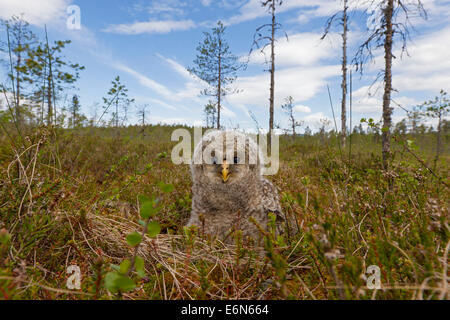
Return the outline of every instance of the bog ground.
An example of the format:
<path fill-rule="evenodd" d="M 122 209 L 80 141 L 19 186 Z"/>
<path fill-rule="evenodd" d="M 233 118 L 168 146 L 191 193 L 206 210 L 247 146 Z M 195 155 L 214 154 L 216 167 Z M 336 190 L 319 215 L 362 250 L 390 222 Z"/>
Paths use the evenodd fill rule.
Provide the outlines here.
<path fill-rule="evenodd" d="M 177 143 L 169 141 L 174 126 L 147 126 L 144 134 L 140 127 L 104 128 L 55 129 L 47 127 L 20 130 L 23 137 L 0 135 L 0 298 L 6 299 L 448 299 L 450 294 L 448 282 L 449 226 L 449 132 L 443 135 L 443 154 L 434 165 L 435 133 L 396 135 L 393 141 L 393 160 L 388 170 L 382 170 L 380 136 L 376 134 L 353 134 L 344 149 L 338 147 L 338 138 L 331 132 L 306 136 L 280 136 L 280 172 L 268 178 L 278 187 L 284 212 L 289 222 L 284 236 L 275 238 L 270 230 L 266 235 L 265 249 L 262 255 L 250 245 L 241 241 L 238 230 L 234 233 L 235 245 L 226 246 L 194 229 L 182 228 L 190 214 L 191 184 L 189 166 L 172 164 L 170 157 L 171 149 Z M 81 273 L 81 289 L 69 290 L 66 285 L 70 274 L 66 272 L 69 265 L 79 266 Z M 374 289 L 376 269 L 380 271 L 380 289 Z M 143 224 L 148 225 L 141 240 Z M 144 203 L 152 203 L 151 209 L 145 208 Z"/>

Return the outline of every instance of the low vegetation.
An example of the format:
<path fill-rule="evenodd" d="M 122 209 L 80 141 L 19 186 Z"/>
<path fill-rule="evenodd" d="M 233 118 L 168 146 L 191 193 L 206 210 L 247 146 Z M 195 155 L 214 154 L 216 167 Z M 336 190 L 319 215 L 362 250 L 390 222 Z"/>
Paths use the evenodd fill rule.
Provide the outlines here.
<path fill-rule="evenodd" d="M 408 134 L 394 133 L 392 163 L 387 171 L 383 169 L 379 133 L 354 133 L 348 137 L 345 148 L 339 147 L 339 137 L 332 132 L 305 136 L 281 136 L 279 173 L 269 177 L 279 189 L 284 214 L 290 219 L 283 237 L 275 237 L 272 231 L 267 232 L 263 255 L 240 240 L 240 232 L 235 232 L 235 245 L 225 245 L 195 230 L 183 227 L 189 216 L 191 203 L 190 172 L 187 165 L 174 165 L 170 160 L 171 149 L 177 143 L 170 141 L 171 132 L 177 127 L 156 125 L 143 128 L 137 126 L 110 128 L 91 127 L 70 129 L 44 127 L 20 130 L 21 136 L 0 134 L 0 299 L 450 299 L 448 280 L 448 257 L 450 244 L 448 175 L 450 159 L 448 130 L 443 127 L 441 155 L 435 164 L 436 133 Z M 81 288 L 70 290 L 65 286 L 71 274 L 66 271 L 69 265 L 79 266 L 81 273 Z M 369 266 L 379 266 L 381 288 L 372 290 Z M 5 132 L 17 132 L 6 123 Z"/>

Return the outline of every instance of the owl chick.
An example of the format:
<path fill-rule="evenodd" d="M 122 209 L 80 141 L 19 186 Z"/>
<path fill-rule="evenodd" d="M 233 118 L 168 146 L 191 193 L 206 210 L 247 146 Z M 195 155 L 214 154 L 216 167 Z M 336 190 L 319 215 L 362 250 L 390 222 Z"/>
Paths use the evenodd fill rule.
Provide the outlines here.
<path fill-rule="evenodd" d="M 249 236 L 258 242 L 262 237 L 259 227 L 266 229 L 269 211 L 277 214 L 277 220 L 281 220 L 281 210 L 277 190 L 273 184 L 262 177 L 262 168 L 261 163 L 262 155 L 258 146 L 254 140 L 245 134 L 235 131 L 213 131 L 204 135 L 202 141 L 195 147 L 191 168 L 193 182 L 192 191 L 192 207 L 191 216 L 187 226 L 197 225 L 200 232 L 215 236 L 227 243 L 233 243 L 233 237 L 229 236 L 236 230 L 241 230 L 244 237 Z M 253 217 L 257 224 L 251 221 L 249 217 Z"/>

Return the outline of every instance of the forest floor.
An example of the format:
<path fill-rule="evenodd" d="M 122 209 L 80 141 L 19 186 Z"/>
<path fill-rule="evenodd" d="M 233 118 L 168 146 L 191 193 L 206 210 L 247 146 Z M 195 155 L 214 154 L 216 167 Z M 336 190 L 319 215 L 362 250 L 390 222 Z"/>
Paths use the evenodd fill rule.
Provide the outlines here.
<path fill-rule="evenodd" d="M 338 147 L 338 138 L 331 134 L 280 138 L 280 168 L 278 174 L 268 177 L 278 188 L 284 213 L 292 223 L 283 237 L 275 237 L 270 232 L 266 235 L 265 254 L 260 255 L 236 233 L 236 245 L 225 245 L 183 226 L 189 217 L 191 205 L 191 179 L 188 165 L 173 165 L 170 155 L 175 142 L 169 140 L 174 126 L 147 126 L 144 136 L 141 127 L 115 128 L 46 129 L 22 130 L 22 137 L 0 135 L 0 299 L 397 299 L 450 299 L 450 290 L 448 269 L 450 244 L 449 205 L 450 134 L 443 136 L 443 151 L 438 162 L 434 162 L 436 136 L 432 133 L 398 136 L 392 141 L 393 159 L 389 170 L 382 170 L 380 136 L 355 133 L 345 147 Z M 142 199 L 159 198 L 158 205 L 150 220 L 154 230 L 145 235 L 138 247 L 128 235 L 142 231 Z M 80 268 L 81 288 L 71 290 L 66 286 L 72 271 L 66 269 L 73 264 Z M 138 265 L 136 256 L 145 263 Z M 130 261 L 136 264 L 131 270 Z"/>

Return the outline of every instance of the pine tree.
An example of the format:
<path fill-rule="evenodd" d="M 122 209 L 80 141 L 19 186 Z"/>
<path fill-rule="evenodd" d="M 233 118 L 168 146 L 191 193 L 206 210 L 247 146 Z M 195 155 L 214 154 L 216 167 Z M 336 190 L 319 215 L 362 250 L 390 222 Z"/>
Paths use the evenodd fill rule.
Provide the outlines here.
<path fill-rule="evenodd" d="M 442 140 L 441 142 L 442 128 L 442 123 L 445 118 L 450 112 L 450 100 L 447 96 L 447 92 L 441 89 L 439 95 L 432 100 L 423 103 L 420 107 L 424 116 L 430 117 L 438 121 L 436 133 L 436 152 L 434 162 L 434 167 L 435 169 L 440 155 Z"/>
<path fill-rule="evenodd" d="M 69 120 L 69 127 L 75 128 L 81 126 L 83 123 L 87 118 L 83 115 L 81 113 L 81 107 L 80 103 L 79 98 L 77 95 L 73 95 L 72 99 L 71 104 L 69 107 L 69 111 L 70 115 Z"/>
<path fill-rule="evenodd" d="M 206 126 L 208 128 L 212 128 L 215 126 L 216 120 L 216 115 L 217 109 L 215 105 L 212 101 L 209 101 L 208 104 L 205 105 L 204 110 Z"/>
<path fill-rule="evenodd" d="M 12 16 L 12 18 L 7 20 L 1 20 L 1 24 L 6 28 L 6 37 L 7 41 L 0 47 L 0 51 L 3 51 L 5 55 L 9 57 L 9 63 L 6 64 L 8 70 L 7 75 L 11 82 L 11 90 L 14 96 L 14 107 L 16 120 L 20 125 L 23 121 L 24 115 L 22 114 L 27 112 L 26 106 L 21 103 L 23 98 L 27 96 L 25 92 L 25 86 L 33 82 L 30 76 L 30 70 L 27 65 L 27 62 L 30 58 L 30 52 L 37 40 L 36 36 L 29 28 L 29 23 L 22 18 L 24 17 Z"/>
<path fill-rule="evenodd" d="M 114 125 L 117 129 L 119 126 L 119 114 L 121 108 L 123 116 L 122 119 L 122 124 L 126 123 L 127 117 L 127 111 L 130 104 L 134 102 L 134 99 L 130 99 L 128 96 L 128 90 L 125 85 L 121 83 L 119 76 L 116 76 L 111 83 L 112 83 L 112 86 L 107 93 L 107 97 L 103 97 L 104 107 L 104 114 L 107 112 L 111 105 L 115 107 L 115 112 L 112 113 L 112 117 L 110 123 Z"/>
<path fill-rule="evenodd" d="M 187 69 L 188 71 L 207 83 L 208 87 L 201 91 L 202 95 L 211 96 L 216 98 L 217 113 L 216 124 L 218 130 L 221 126 L 221 116 L 222 98 L 227 95 L 238 91 L 230 86 L 237 78 L 237 71 L 245 66 L 238 61 L 238 57 L 232 54 L 228 44 L 224 37 L 226 28 L 220 20 L 210 33 L 204 31 L 204 40 L 197 46 L 197 55 L 194 61 L 195 66 Z"/>
<path fill-rule="evenodd" d="M 296 128 L 302 126 L 303 122 L 296 121 L 296 120 L 294 116 L 294 108 L 293 104 L 294 100 L 292 96 L 290 96 L 285 99 L 285 104 L 282 105 L 282 109 L 285 111 L 288 116 L 291 129 L 293 137 L 297 136 L 296 135 Z"/>
<path fill-rule="evenodd" d="M 64 89 L 71 88 L 78 79 L 80 70 L 84 70 L 84 66 L 82 66 L 77 63 L 72 63 L 65 58 L 62 51 L 66 49 L 66 45 L 70 44 L 71 40 L 56 40 L 51 47 L 48 42 L 47 31 L 45 43 L 40 43 L 31 53 L 30 59 L 27 62 L 32 74 L 34 81 L 37 87 L 33 95 L 34 101 L 39 103 L 46 104 L 47 109 L 46 118 L 47 125 L 51 125 L 55 123 L 56 115 L 56 100 Z"/>

